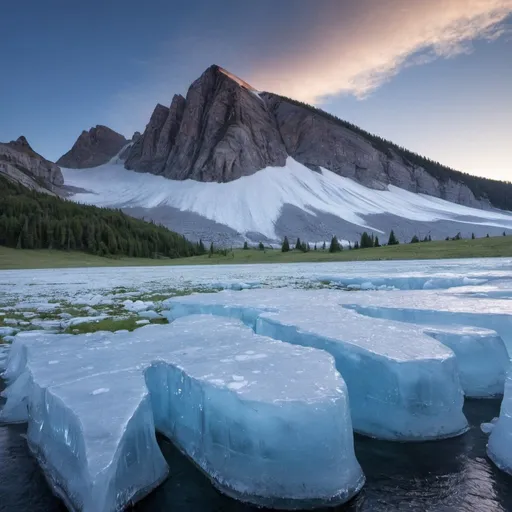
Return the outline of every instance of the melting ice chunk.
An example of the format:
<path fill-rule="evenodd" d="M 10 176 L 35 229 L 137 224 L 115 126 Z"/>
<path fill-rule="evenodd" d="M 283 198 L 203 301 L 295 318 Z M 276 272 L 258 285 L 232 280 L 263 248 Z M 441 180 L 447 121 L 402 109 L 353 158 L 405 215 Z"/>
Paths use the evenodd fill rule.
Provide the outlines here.
<path fill-rule="evenodd" d="M 283 343 L 258 335 L 237 321 L 205 316 L 191 316 L 168 325 L 144 327 L 122 335 L 103 332 L 85 335 L 54 335 L 22 336 L 15 339 L 4 376 L 9 385 L 5 392 L 7 402 L 0 415 L 2 421 L 28 421 L 28 440 L 30 448 L 41 462 L 56 492 L 66 500 L 70 508 L 90 512 L 118 510 L 150 491 L 166 477 L 167 467 L 156 442 L 155 429 L 165 434 L 206 473 L 218 488 L 233 497 L 260 505 L 300 509 L 315 504 L 333 504 L 345 502 L 361 488 L 365 479 L 354 455 L 352 427 L 346 386 L 336 369 L 332 357 L 325 352 Z M 236 359 L 238 355 L 247 357 L 249 350 L 268 357 Z M 49 366 L 47 360 L 60 360 L 61 364 Z"/>
<path fill-rule="evenodd" d="M 277 293 L 272 290 L 253 290 L 238 292 L 224 292 L 172 298 L 164 303 L 173 309 L 166 315 L 171 319 L 192 314 L 203 313 L 240 318 L 258 333 L 293 344 L 323 349 L 334 356 L 338 369 L 348 386 L 353 423 L 357 431 L 375 437 L 394 440 L 436 439 L 460 434 L 466 430 L 467 422 L 462 412 L 463 398 L 455 356 L 451 350 L 419 330 L 397 322 L 368 318 L 338 305 L 340 293 L 327 290 L 281 290 Z"/>
<path fill-rule="evenodd" d="M 503 394 L 506 374 L 509 364 L 508 352 L 502 338 L 494 331 L 481 328 L 460 326 L 444 327 L 438 328 L 424 328 L 424 332 L 433 337 L 448 347 L 452 349 L 456 356 L 460 374 L 461 383 L 466 396 L 474 398 L 486 398 Z"/>
<path fill-rule="evenodd" d="M 340 303 L 351 305 L 360 313 L 376 318 L 383 318 L 426 325 L 446 325 L 451 326 L 455 324 L 490 329 L 498 333 L 505 343 L 509 353 L 512 354 L 512 307 L 509 300 L 490 299 L 480 300 L 471 296 L 466 297 L 456 293 L 440 292 L 396 291 L 391 294 L 385 294 L 373 292 L 361 293 L 355 292 L 349 296 L 340 297 Z"/>
<path fill-rule="evenodd" d="M 502 403 L 499 419 L 494 424 L 492 427 L 487 448 L 487 452 L 492 461 L 502 470 L 512 474 L 512 373 L 509 373 L 506 380 L 504 397 Z"/>

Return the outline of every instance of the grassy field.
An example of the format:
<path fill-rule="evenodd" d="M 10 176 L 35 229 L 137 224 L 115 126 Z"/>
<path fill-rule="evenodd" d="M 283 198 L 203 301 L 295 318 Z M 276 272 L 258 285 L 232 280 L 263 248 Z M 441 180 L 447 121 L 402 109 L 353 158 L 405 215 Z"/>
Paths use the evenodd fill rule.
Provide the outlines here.
<path fill-rule="evenodd" d="M 327 251 L 312 251 L 305 253 L 294 251 L 283 253 L 277 249 L 267 249 L 263 251 L 252 249 L 247 250 L 237 249 L 225 256 L 215 254 L 211 258 L 207 255 L 188 258 L 158 260 L 137 258 L 104 258 L 78 252 L 66 252 L 43 250 L 16 250 L 0 246 L 0 269 L 25 269 L 48 268 L 143 266 L 219 264 L 275 263 L 391 260 L 498 257 L 512 257 L 512 236 L 475 239 L 477 240 L 442 241 L 414 244 L 405 244 L 368 249 L 348 250 L 332 254 Z"/>

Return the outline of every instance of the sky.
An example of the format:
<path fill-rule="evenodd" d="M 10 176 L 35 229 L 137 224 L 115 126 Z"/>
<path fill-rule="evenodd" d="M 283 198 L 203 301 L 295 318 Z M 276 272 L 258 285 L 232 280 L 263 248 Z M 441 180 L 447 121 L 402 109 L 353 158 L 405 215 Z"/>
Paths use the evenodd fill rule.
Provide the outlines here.
<path fill-rule="evenodd" d="M 210 65 L 216 63 L 243 78 L 257 89 L 271 91 L 314 104 L 362 128 L 461 171 L 497 179 L 512 180 L 512 0 L 260 0 L 253 2 L 238 0 L 89 0 L 83 3 L 66 0 L 28 0 L 2 4 L 0 103 L 0 141 L 10 141 L 23 134 L 35 150 L 54 161 L 71 147 L 81 131 L 102 123 L 130 138 L 134 131 L 142 132 L 156 103 L 169 104 L 174 93 L 186 94 L 189 85 Z"/>

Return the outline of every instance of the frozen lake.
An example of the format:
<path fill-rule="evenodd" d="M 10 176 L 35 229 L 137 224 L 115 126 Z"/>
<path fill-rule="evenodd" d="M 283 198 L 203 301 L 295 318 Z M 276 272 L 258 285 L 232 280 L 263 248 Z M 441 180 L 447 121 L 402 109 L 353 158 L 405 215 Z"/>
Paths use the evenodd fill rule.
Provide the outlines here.
<path fill-rule="evenodd" d="M 355 435 L 355 455 L 366 477 L 366 485 L 353 501 L 338 510 L 512 510 L 511 477 L 497 468 L 486 455 L 487 437 L 479 426 L 497 417 L 512 345 L 512 258 L 475 260 L 366 262 L 311 264 L 71 269 L 0 271 L 0 335 L 6 343 L 0 345 L 0 367 L 6 365 L 11 343 L 31 353 L 27 369 L 37 385 L 57 390 L 67 409 L 82 416 L 82 424 L 94 426 L 81 397 L 89 378 L 94 399 L 105 401 L 117 386 L 109 375 L 108 357 L 115 358 L 116 372 L 130 371 L 133 378 L 131 397 L 146 389 L 133 373 L 134 363 L 114 355 L 114 346 L 144 367 L 157 358 L 201 377 L 206 385 L 230 391 L 243 401 L 245 392 L 252 402 L 271 403 L 264 381 L 243 374 L 246 359 L 255 359 L 249 368 L 254 375 L 269 369 L 265 356 L 273 360 L 279 373 L 292 370 L 286 359 L 299 356 L 297 344 L 318 354 L 329 354 L 348 389 L 350 408 L 342 402 L 324 416 L 351 414 L 354 431 L 379 439 Z M 253 510 L 218 494 L 206 478 L 163 437 L 157 440 L 173 477 L 136 506 L 140 510 Z M 22 510 L 58 510 L 60 506 L 44 482 L 36 465 L 25 446 L 23 426 L 0 426 L 0 493 L 10 507 Z M 217 374 L 197 373 L 199 360 L 165 355 L 166 348 L 158 340 L 167 333 L 182 340 L 192 332 L 205 345 L 196 347 L 209 359 Z M 73 336 L 82 326 L 104 321 L 134 321 L 134 335 L 106 334 Z M 238 363 L 215 354 L 216 336 L 226 344 L 227 320 L 232 338 L 244 338 L 244 349 L 261 346 L 254 358 L 252 349 L 241 353 Z M 502 441 L 509 431 L 508 422 L 498 421 L 491 458 L 504 469 L 512 466 Z M 307 394 L 305 389 L 320 389 L 328 396 L 328 384 L 313 380 L 310 384 L 298 377 L 297 385 L 306 384 L 300 398 L 306 405 L 319 397 Z M 4 411 L 4 421 L 24 417 L 11 395 Z M 83 362 L 65 363 L 68 341 L 67 335 Z M 295 411 L 289 427 L 298 432 L 311 429 Z M 204 446 L 204 457 L 194 462 L 207 469 L 213 460 Z M 101 365 L 97 366 L 90 344 L 103 352 Z M 21 376 L 10 361 L 9 384 Z M 347 451 L 339 461 L 350 460 L 350 446 L 341 444 L 336 450 Z M 68 375 L 81 375 L 78 395 Z M 301 448 L 292 446 L 283 458 L 300 456 Z M 143 326 L 168 318 L 170 326 Z M 98 368 L 93 379 L 87 376 L 87 365 Z M 210 324 L 206 315 L 229 318 Z M 357 470 L 347 486 L 356 489 Z M 157 426 L 160 431 L 174 432 L 175 427 Z M 52 358 L 50 373 L 44 369 L 46 359 Z M 45 444 L 29 432 L 30 442 Z M 216 365 L 215 357 L 221 358 L 226 371 Z M 319 373 L 327 374 L 328 358 Z M 288 400 L 287 396 L 286 385 L 278 391 Z M 187 453 L 180 438 L 173 440 Z M 193 459 L 199 452 L 195 448 L 188 453 Z M 44 418 L 51 431 L 52 417 Z M 35 399 L 27 387 L 29 403 Z M 121 401 L 112 394 L 116 408 Z M 65 371 L 59 378 L 59 362 Z M 209 499 L 193 497 L 198 492 Z M 236 441 L 246 445 L 251 439 Z"/>

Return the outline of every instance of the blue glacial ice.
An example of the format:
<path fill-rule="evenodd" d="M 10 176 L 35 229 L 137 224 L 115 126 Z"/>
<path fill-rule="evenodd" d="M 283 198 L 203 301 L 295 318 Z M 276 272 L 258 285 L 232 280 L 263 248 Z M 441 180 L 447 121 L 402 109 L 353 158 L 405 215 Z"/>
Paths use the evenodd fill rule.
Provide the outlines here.
<path fill-rule="evenodd" d="M 147 326 L 130 333 L 98 333 L 86 335 L 42 334 L 17 336 L 11 348 L 3 378 L 9 383 L 4 393 L 7 400 L 0 419 L 5 422 L 28 421 L 28 444 L 43 468 L 52 487 L 73 510 L 101 512 L 118 510 L 149 492 L 166 477 L 168 468 L 156 442 L 155 429 L 165 434 L 226 494 L 255 504 L 292 508 L 341 503 L 353 496 L 365 482 L 354 452 L 352 426 L 345 383 L 336 370 L 333 358 L 326 352 L 280 342 L 258 335 L 238 321 L 210 316 L 191 316 L 175 321 L 172 325 Z"/>
<path fill-rule="evenodd" d="M 492 423 L 482 425 L 485 431 L 490 432 L 490 435 L 487 450 L 488 455 L 495 464 L 502 470 L 512 474 L 512 374 L 509 374 L 506 380 L 504 396 L 501 407 L 500 415 L 497 421 Z"/>
<path fill-rule="evenodd" d="M 457 359 L 461 383 L 463 389 L 466 396 L 472 398 L 489 398 L 503 394 L 506 376 L 509 366 L 509 359 L 507 350 L 501 337 L 494 331 L 482 328 L 452 325 L 434 328 L 427 327 L 422 330 L 427 334 L 438 340 L 453 351 Z"/>
<path fill-rule="evenodd" d="M 470 278 L 466 276 L 454 276 L 450 274 L 446 275 L 434 276 L 421 273 L 417 273 L 412 275 L 396 276 L 369 276 L 365 275 L 352 277 L 343 275 L 320 275 L 315 277 L 316 281 L 333 284 L 339 287 L 354 290 L 390 290 L 394 289 L 403 290 L 428 290 L 475 285 L 480 285 L 488 282 L 486 278 Z"/>
<path fill-rule="evenodd" d="M 349 391 L 352 420 L 356 431 L 378 438 L 402 441 L 436 439 L 460 434 L 466 430 L 467 423 L 462 411 L 464 397 L 460 382 L 456 358 L 452 350 L 417 328 L 396 322 L 368 318 L 337 304 L 343 293 L 326 290 L 292 290 L 280 289 L 278 294 L 272 290 L 254 290 L 176 297 L 163 302 L 170 310 L 166 314 L 170 320 L 192 314 L 209 314 L 240 319 L 257 333 L 297 345 L 323 349 L 334 356 L 337 367 L 346 383 Z"/>
<path fill-rule="evenodd" d="M 458 289 L 441 292 L 410 291 L 410 292 L 395 291 L 390 294 L 384 294 L 376 292 L 354 292 L 348 295 L 340 295 L 340 303 L 352 308 L 360 313 L 371 317 L 425 325 L 442 326 L 464 325 L 478 327 L 495 331 L 503 339 L 510 355 L 512 351 L 512 305 L 510 301 L 490 298 L 484 299 L 462 295 Z"/>

